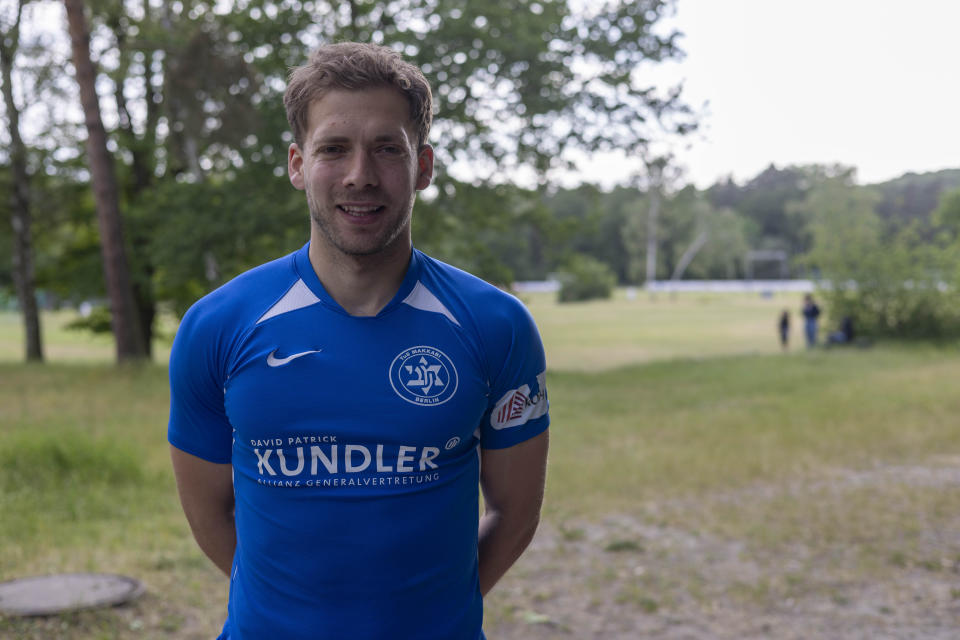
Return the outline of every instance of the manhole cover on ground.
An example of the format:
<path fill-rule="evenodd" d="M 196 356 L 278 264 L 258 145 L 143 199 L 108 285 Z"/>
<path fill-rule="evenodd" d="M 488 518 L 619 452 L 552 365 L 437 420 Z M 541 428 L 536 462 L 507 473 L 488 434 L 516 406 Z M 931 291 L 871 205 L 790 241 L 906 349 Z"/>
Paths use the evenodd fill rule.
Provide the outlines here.
<path fill-rule="evenodd" d="M 115 605 L 128 602 L 142 595 L 144 588 L 140 582 L 132 578 L 111 574 L 74 573 L 22 578 L 0 583 L 0 612 L 7 615 L 26 616 L 50 615 L 66 611 Z"/>

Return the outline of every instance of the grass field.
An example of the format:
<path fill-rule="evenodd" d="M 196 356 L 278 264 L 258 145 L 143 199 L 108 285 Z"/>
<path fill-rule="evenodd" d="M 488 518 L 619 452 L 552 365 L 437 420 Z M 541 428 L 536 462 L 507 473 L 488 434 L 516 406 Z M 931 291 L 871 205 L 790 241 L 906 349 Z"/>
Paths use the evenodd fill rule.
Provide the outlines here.
<path fill-rule="evenodd" d="M 542 295 L 528 298 L 547 345 L 553 428 L 544 522 L 533 547 L 488 599 L 486 631 L 491 638 L 861 638 L 949 638 L 960 626 L 960 393 L 960 350 L 954 345 L 877 345 L 871 349 L 806 351 L 797 344 L 781 355 L 773 332 L 779 310 L 797 305 L 792 297 L 680 295 L 629 299 L 622 295 L 611 301 L 559 307 Z M 132 606 L 33 620 L 0 619 L 0 638 L 213 638 L 222 622 L 226 583 L 195 548 L 177 503 L 165 443 L 167 396 L 165 366 L 115 369 L 109 343 L 58 329 L 65 316 L 45 317 L 50 365 L 19 365 L 18 320 L 7 313 L 0 323 L 0 579 L 62 571 L 107 571 L 133 575 L 147 584 L 148 594 Z M 159 342 L 158 362 L 166 362 L 166 342 Z"/>
<path fill-rule="evenodd" d="M 588 303 L 557 305 L 552 294 L 527 295 L 525 299 L 536 318 L 548 351 L 549 366 L 552 370 L 593 372 L 627 365 L 660 360 L 749 354 L 754 355 L 777 353 L 780 348 L 776 338 L 776 320 L 783 309 L 799 310 L 797 297 L 792 294 L 779 294 L 768 298 L 757 295 L 741 295 L 698 293 L 676 294 L 659 294 L 652 299 L 642 291 L 629 298 L 621 289 L 612 300 L 601 304 Z M 800 325 L 795 312 L 793 348 L 800 349 Z"/>

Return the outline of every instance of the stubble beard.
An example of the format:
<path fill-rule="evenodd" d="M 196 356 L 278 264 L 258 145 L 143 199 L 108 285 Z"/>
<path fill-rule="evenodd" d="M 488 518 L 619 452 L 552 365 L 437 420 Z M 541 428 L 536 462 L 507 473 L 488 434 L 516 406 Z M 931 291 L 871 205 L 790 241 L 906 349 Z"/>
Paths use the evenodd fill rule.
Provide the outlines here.
<path fill-rule="evenodd" d="M 403 235 L 408 232 L 415 198 L 413 193 L 402 215 L 397 218 L 393 225 L 378 235 L 364 238 L 361 242 L 351 243 L 337 230 L 331 219 L 340 213 L 334 208 L 330 215 L 325 216 L 315 198 L 308 191 L 306 195 L 311 221 L 326 240 L 329 245 L 344 255 L 355 257 L 370 256 L 384 252 L 401 240 Z"/>

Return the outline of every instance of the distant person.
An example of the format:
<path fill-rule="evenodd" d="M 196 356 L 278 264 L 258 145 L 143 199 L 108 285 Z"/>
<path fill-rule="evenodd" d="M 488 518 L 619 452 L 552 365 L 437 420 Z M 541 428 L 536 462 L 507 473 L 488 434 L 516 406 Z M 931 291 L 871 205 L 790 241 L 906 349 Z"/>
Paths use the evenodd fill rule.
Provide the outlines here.
<path fill-rule="evenodd" d="M 788 349 L 790 326 L 790 319 L 789 310 L 784 309 L 779 319 L 778 327 L 781 346 L 784 351 Z"/>
<path fill-rule="evenodd" d="M 819 316 L 821 312 L 820 308 L 815 302 L 811 294 L 805 294 L 802 310 L 802 314 L 804 318 L 804 326 L 808 349 L 816 346 L 817 341 Z"/>
<path fill-rule="evenodd" d="M 853 341 L 855 336 L 852 319 L 849 315 L 842 318 L 839 330 L 832 332 L 828 337 L 828 344 L 851 344 Z"/>

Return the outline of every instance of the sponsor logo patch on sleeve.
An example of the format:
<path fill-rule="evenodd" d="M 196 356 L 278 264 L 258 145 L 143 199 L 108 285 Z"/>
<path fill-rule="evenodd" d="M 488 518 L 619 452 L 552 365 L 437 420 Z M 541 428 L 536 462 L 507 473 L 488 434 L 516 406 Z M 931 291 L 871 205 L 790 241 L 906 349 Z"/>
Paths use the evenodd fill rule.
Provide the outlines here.
<path fill-rule="evenodd" d="M 530 386 L 525 384 L 518 388 L 506 392 L 496 404 L 491 414 L 491 425 L 494 429 L 499 430 L 522 425 L 546 414 L 548 410 L 548 403 L 545 382 L 545 371 L 537 376 L 537 392 L 531 395 Z"/>

